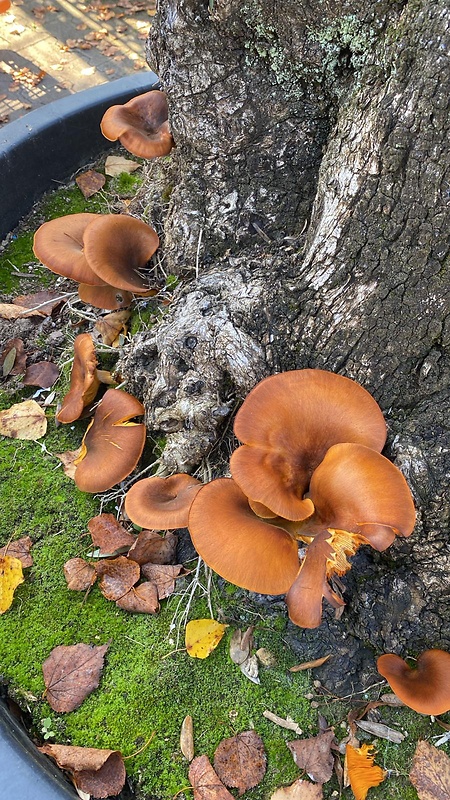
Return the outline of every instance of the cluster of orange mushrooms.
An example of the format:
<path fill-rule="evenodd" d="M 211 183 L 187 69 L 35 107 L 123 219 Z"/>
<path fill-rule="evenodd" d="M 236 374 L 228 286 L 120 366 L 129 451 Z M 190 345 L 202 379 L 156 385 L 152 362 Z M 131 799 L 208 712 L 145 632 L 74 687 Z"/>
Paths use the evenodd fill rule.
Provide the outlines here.
<path fill-rule="evenodd" d="M 381 452 L 386 440 L 386 424 L 378 404 L 364 388 L 346 377 L 320 370 L 303 369 L 270 376 L 257 385 L 248 395 L 236 417 L 233 430 L 241 445 L 231 454 L 230 476 L 204 484 L 186 473 L 165 478 L 153 477 L 137 481 L 125 496 L 125 511 L 131 521 L 144 528 L 162 530 L 188 526 L 195 548 L 208 566 L 229 582 L 254 592 L 272 595 L 285 594 L 290 618 L 299 627 L 314 628 L 321 624 L 323 597 L 337 610 L 345 605 L 335 580 L 351 569 L 349 559 L 363 543 L 383 552 L 398 536 L 409 537 L 415 525 L 413 498 L 402 474 Z M 34 252 L 52 271 L 79 281 L 79 298 L 105 309 L 119 308 L 130 303 L 132 294 L 155 294 L 148 276 L 148 262 L 159 244 L 156 232 L 141 221 L 125 215 L 76 214 L 46 223 L 35 233 Z M 137 465 L 145 445 L 146 425 L 132 421 L 145 412 L 141 402 L 122 390 L 107 389 L 84 436 L 74 478 L 81 491 L 101 492 L 124 480 Z M 438 649 L 421 654 L 413 671 L 401 657 L 389 653 L 378 658 L 377 667 L 401 700 L 418 712 L 437 715 L 450 710 L 450 654 Z M 100 126 L 107 139 L 118 140 L 134 155 L 151 158 L 169 153 L 173 145 L 168 123 L 167 101 L 164 93 L 152 91 L 107 111 Z M 73 422 L 94 399 L 99 386 L 94 345 L 90 333 L 77 336 L 70 388 L 56 417 L 63 423 Z"/>
<path fill-rule="evenodd" d="M 158 287 L 147 264 L 159 246 L 159 237 L 152 227 L 129 215 L 80 213 L 60 217 L 44 223 L 35 234 L 33 248 L 35 254 L 45 266 L 57 274 L 71 279 L 79 283 L 78 293 L 81 300 L 99 308 L 114 310 L 130 305 L 133 295 L 151 296 L 157 293 Z M 107 139 L 113 141 L 118 140 L 134 155 L 149 159 L 168 154 L 174 145 L 169 128 L 167 99 L 165 93 L 158 91 L 150 91 L 134 98 L 124 105 L 113 106 L 106 111 L 101 123 L 102 132 Z"/>

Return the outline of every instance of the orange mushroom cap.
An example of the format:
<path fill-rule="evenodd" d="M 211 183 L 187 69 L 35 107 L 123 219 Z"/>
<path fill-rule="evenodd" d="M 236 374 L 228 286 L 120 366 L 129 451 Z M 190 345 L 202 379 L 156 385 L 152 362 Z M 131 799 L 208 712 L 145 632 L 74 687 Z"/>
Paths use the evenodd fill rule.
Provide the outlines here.
<path fill-rule="evenodd" d="M 81 453 L 76 462 L 75 482 L 80 490 L 93 493 L 107 490 L 127 477 L 137 465 L 145 444 L 146 432 L 145 424 L 130 422 L 131 418 L 144 414 L 144 407 L 134 396 L 117 389 L 108 389 L 97 407 L 94 418 L 83 439 Z"/>
<path fill-rule="evenodd" d="M 131 153 L 141 158 L 152 158 L 167 155 L 174 145 L 172 136 L 169 129 L 167 95 L 163 92 L 153 90 L 135 97 L 123 105 L 116 105 L 111 107 L 105 112 L 100 125 L 103 135 L 110 141 L 120 140 L 121 144 Z"/>
<path fill-rule="evenodd" d="M 322 600 L 325 591 L 327 560 L 332 555 L 332 548 L 327 540 L 328 532 L 324 531 L 320 534 L 309 544 L 298 574 L 291 586 L 286 596 L 286 601 L 291 621 L 300 627 L 311 629 L 320 626 L 322 613 Z"/>
<path fill-rule="evenodd" d="M 132 293 L 104 284 L 100 286 L 96 286 L 80 283 L 78 289 L 78 296 L 84 302 L 97 308 L 109 310 L 115 310 L 127 307 L 132 303 Z"/>
<path fill-rule="evenodd" d="M 0 14 L 3 13 L 4 13 L 10 9 L 11 4 L 10 0 L 0 0 Z"/>
<path fill-rule="evenodd" d="M 130 216 L 109 214 L 98 216 L 86 227 L 83 237 L 85 257 L 94 273 L 105 283 L 123 290 L 138 293 L 151 291 L 148 274 L 140 274 L 140 270 L 144 270 L 149 260 L 159 246 L 159 237 L 151 227 L 142 221 Z"/>
<path fill-rule="evenodd" d="M 100 285 L 105 282 L 92 270 L 85 257 L 83 239 L 87 226 L 95 220 L 101 219 L 103 215 L 88 213 L 77 213 L 56 218 L 42 224 L 35 233 L 33 244 L 33 252 L 42 263 L 53 272 L 81 283 L 92 285 Z"/>
<path fill-rule="evenodd" d="M 346 744 L 346 757 L 348 778 L 355 798 L 355 800 L 366 800 L 368 790 L 372 787 L 377 786 L 386 779 L 387 773 L 380 767 L 374 763 L 376 753 L 373 745 L 364 744 L 359 748 L 354 748 L 351 744 Z"/>
<path fill-rule="evenodd" d="M 220 478 L 205 485 L 198 491 L 190 509 L 188 526 L 194 546 L 207 565 L 229 582 L 251 591 L 269 594 L 281 594 L 286 592 L 294 581 L 299 567 L 297 543 L 288 532 L 271 521 L 263 520 L 254 514 L 249 505 L 247 498 L 231 478 Z"/>
<path fill-rule="evenodd" d="M 61 409 L 56 415 L 58 421 L 65 424 L 70 423 L 79 418 L 84 408 L 94 400 L 100 384 L 96 371 L 97 362 L 94 343 L 89 333 L 78 334 L 74 341 L 74 359 L 71 374 L 69 391 L 63 399 Z"/>
<path fill-rule="evenodd" d="M 165 478 L 155 476 L 141 480 L 134 484 L 127 493 L 125 500 L 125 510 L 129 518 L 136 524 L 144 528 L 164 529 L 186 527 L 188 523 L 189 509 L 196 494 L 202 485 L 200 481 L 187 474 L 181 473 Z"/>
<path fill-rule="evenodd" d="M 417 660 L 416 669 L 411 669 L 407 663 L 400 657 L 394 654 L 386 654 L 379 657 L 377 661 L 377 670 L 388 682 L 391 688 L 404 704 L 421 714 L 439 715 L 450 711 L 450 653 L 439 649 L 432 649 L 423 652 Z"/>
<path fill-rule="evenodd" d="M 233 477 L 247 496 L 266 506 L 280 516 L 292 520 L 303 520 L 311 514 L 311 507 L 304 498 L 312 474 L 330 447 L 340 442 L 357 442 L 378 451 L 382 450 L 386 437 L 386 425 L 378 404 L 362 386 L 343 376 L 322 370 L 306 369 L 285 372 L 263 379 L 248 395 L 236 416 L 234 427 L 235 436 L 245 443 L 232 454 L 230 464 Z"/>
<path fill-rule="evenodd" d="M 373 548 L 382 551 L 394 541 L 396 535 L 409 536 L 414 528 L 415 520 L 414 503 L 406 480 L 398 468 L 378 452 L 359 444 L 337 444 L 330 448 L 312 476 L 309 489 L 309 495 L 315 508 L 313 516 L 301 524 L 301 533 L 313 535 L 324 528 L 339 529 L 357 534 L 366 539 Z"/>

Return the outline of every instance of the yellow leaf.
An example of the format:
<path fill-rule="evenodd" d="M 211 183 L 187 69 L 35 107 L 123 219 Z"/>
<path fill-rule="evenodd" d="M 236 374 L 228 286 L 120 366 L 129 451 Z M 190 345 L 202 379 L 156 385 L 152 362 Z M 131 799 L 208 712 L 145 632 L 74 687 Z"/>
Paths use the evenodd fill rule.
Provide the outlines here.
<path fill-rule="evenodd" d="M 212 619 L 201 619 L 197 620 L 192 620 L 186 625 L 185 642 L 188 654 L 192 657 L 204 659 L 217 647 L 223 636 L 227 625 L 222 624 Z"/>
<path fill-rule="evenodd" d="M 0 434 L 6 436 L 19 439 L 36 440 L 45 435 L 47 427 L 47 421 L 45 413 L 35 400 L 26 400 L 0 412 Z"/>
<path fill-rule="evenodd" d="M 5 613 L 12 604 L 14 592 L 16 588 L 23 580 L 22 564 L 20 560 L 11 556 L 0 557 L 0 614 Z"/>

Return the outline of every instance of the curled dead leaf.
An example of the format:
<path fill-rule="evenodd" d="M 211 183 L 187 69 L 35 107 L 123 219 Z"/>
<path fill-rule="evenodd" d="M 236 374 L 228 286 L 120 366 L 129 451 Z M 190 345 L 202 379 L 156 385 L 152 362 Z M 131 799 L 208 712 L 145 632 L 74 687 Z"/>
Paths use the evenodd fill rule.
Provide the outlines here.
<path fill-rule="evenodd" d="M 46 689 L 45 696 L 50 705 L 56 712 L 69 712 L 79 707 L 83 701 L 92 691 L 98 687 L 106 653 L 110 644 L 95 646 L 81 643 L 67 646 L 62 645 L 54 648 L 42 666 Z"/>
<path fill-rule="evenodd" d="M 203 755 L 193 759 L 189 769 L 189 779 L 194 791 L 194 800 L 234 800 L 233 795 L 228 791 L 215 772 L 207 756 Z"/>
<path fill-rule="evenodd" d="M 103 343 L 110 346 L 117 347 L 119 346 L 119 338 L 120 334 L 126 335 L 127 331 L 126 324 L 131 315 L 130 310 L 121 310 L 115 311 L 100 318 L 95 324 L 95 330 L 99 332 Z"/>
<path fill-rule="evenodd" d="M 164 535 L 152 530 L 143 529 L 138 535 L 134 543 L 129 551 L 128 556 L 141 565 L 143 565 L 149 562 L 155 564 L 173 564 L 175 559 L 178 538 L 176 534 L 168 532 Z"/>
<path fill-rule="evenodd" d="M 103 556 L 108 555 L 112 555 L 121 551 L 128 551 L 131 546 L 135 543 L 136 537 L 128 533 L 124 527 L 117 521 L 113 514 L 109 513 L 102 513 L 90 519 L 88 523 L 88 529 L 91 535 L 93 543 L 100 550 L 99 555 Z"/>
<path fill-rule="evenodd" d="M 67 584 L 68 589 L 76 591 L 85 591 L 91 587 L 95 582 L 97 576 L 96 571 L 94 566 L 86 562 L 83 558 L 76 557 L 67 561 L 64 565 L 64 574 Z"/>
<path fill-rule="evenodd" d="M 103 750 L 92 748 L 77 747 L 53 744 L 46 744 L 38 749 L 55 760 L 59 767 L 69 773 L 77 789 L 90 795 L 95 798 L 105 798 L 119 794 L 125 784 L 126 773 L 122 755 L 119 751 Z"/>
<path fill-rule="evenodd" d="M 142 575 L 156 585 L 159 600 L 166 598 L 172 594 L 175 588 L 175 579 L 182 574 L 186 574 L 182 564 L 176 565 L 164 565 L 147 563 L 141 566 Z"/>
<path fill-rule="evenodd" d="M 117 558 L 99 562 L 95 567 L 97 574 L 101 579 L 99 583 L 100 590 L 106 599 L 115 601 L 119 600 L 127 594 L 138 581 L 140 577 L 140 568 L 137 563 L 123 556 Z"/>
<path fill-rule="evenodd" d="M 254 626 L 250 626 L 244 633 L 239 629 L 235 630 L 232 635 L 230 641 L 230 657 L 233 662 L 239 665 L 246 661 L 246 660 L 250 655 L 253 644 L 253 634 Z"/>

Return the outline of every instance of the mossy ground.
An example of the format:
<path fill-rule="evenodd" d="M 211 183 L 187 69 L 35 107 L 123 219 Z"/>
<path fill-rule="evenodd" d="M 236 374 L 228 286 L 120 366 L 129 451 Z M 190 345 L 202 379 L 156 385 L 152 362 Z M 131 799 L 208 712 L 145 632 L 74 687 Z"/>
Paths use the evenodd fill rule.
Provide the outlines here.
<path fill-rule="evenodd" d="M 175 796 L 190 797 L 187 764 L 180 752 L 179 737 L 182 719 L 189 713 L 194 721 L 196 753 L 211 756 L 222 739 L 253 727 L 262 736 L 268 756 L 268 769 L 263 784 L 245 793 L 246 800 L 267 800 L 277 786 L 289 784 L 300 775 L 284 742 L 297 737 L 263 718 L 264 709 L 295 719 L 307 736 L 318 734 L 317 713 L 321 712 L 334 727 L 339 740 L 346 735 L 346 720 L 353 700 L 341 701 L 317 693 L 312 704 L 304 695 L 314 693 L 311 673 L 289 673 L 296 659 L 283 638 L 286 616 L 264 618 L 248 594 L 216 579 L 210 596 L 214 613 L 231 626 L 216 650 L 205 660 L 191 659 L 183 648 L 183 625 L 177 643 L 173 620 L 179 621 L 186 606 L 190 576 L 179 581 L 176 594 L 163 602 L 160 614 L 153 616 L 128 614 L 106 600 L 95 586 L 87 597 L 67 589 L 63 573 L 63 562 L 74 556 L 86 556 L 90 549 L 90 538 L 86 535 L 88 519 L 100 512 L 100 499 L 78 491 L 53 454 L 78 447 L 87 422 L 55 427 L 53 406 L 48 407 L 49 429 L 41 442 L 2 440 L 0 444 L 0 544 L 27 534 L 32 537 L 34 566 L 25 570 L 25 582 L 17 588 L 11 609 L 0 618 L 0 675 L 14 697 L 32 713 L 32 736 L 42 739 L 45 732 L 52 731 L 51 741 L 79 745 L 119 749 L 128 757 L 126 768 L 137 797 L 166 800 Z M 100 685 L 74 713 L 56 714 L 45 701 L 42 664 L 55 645 L 80 643 L 110 644 Z M 388 782 L 370 790 L 369 799 L 393 798 L 417 800 L 417 795 L 407 778 L 417 740 L 441 733 L 436 723 L 409 710 L 382 708 L 382 721 L 409 733 L 401 746 L 379 739 L 377 763 L 391 771 Z M 255 644 L 274 653 L 276 666 L 260 668 L 260 685 L 252 684 L 229 659 L 228 648 L 232 629 L 255 624 Z M 31 229 L 11 242 L 3 257 L 3 270 L 13 258 L 19 272 L 32 257 L 29 245 L 33 233 Z M 191 619 L 211 616 L 205 596 L 198 590 L 188 614 Z M 0 393 L 1 409 L 32 395 L 33 388 Z M 77 206 L 79 189 L 62 195 L 64 213 L 87 209 Z M 324 798 L 339 796 L 338 782 L 334 779 L 324 786 Z M 48 216 L 60 214 L 61 202 L 54 199 Z M 152 325 L 152 311 L 144 321 L 141 314 L 137 320 Z M 68 370 L 56 390 L 63 392 Z M 9 289 L 24 290 L 20 280 Z M 361 734 L 362 741 L 373 741 L 373 737 Z M 351 798 L 351 789 L 345 789 L 342 795 Z M 152 736 L 150 744 L 133 757 Z M 115 511 L 113 502 L 103 510 Z"/>

